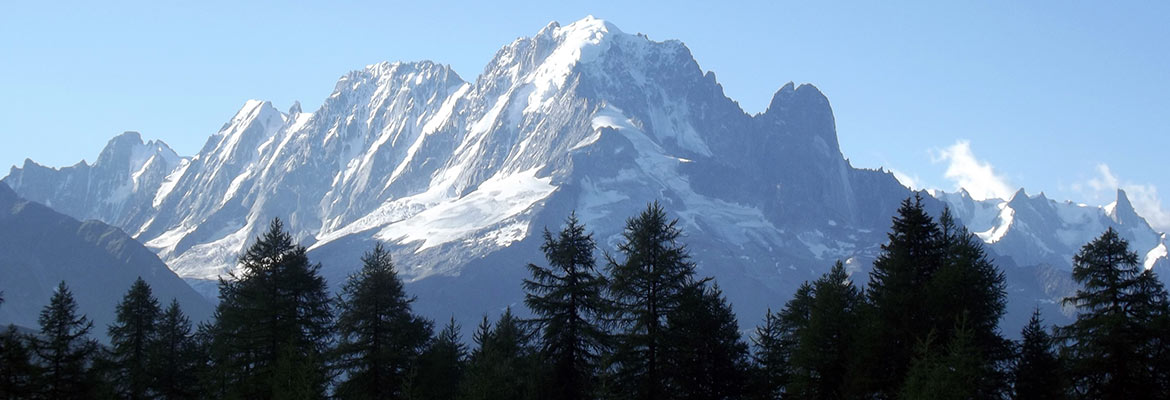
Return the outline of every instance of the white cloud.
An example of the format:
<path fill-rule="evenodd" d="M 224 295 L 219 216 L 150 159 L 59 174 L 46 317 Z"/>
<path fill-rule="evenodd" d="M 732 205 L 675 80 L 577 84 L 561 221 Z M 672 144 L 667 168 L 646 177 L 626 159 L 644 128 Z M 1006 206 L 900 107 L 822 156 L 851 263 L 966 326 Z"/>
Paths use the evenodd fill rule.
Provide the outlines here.
<path fill-rule="evenodd" d="M 967 190 L 972 197 L 978 200 L 993 198 L 1009 199 L 1014 193 L 1011 186 L 1004 177 L 997 174 L 992 166 L 988 163 L 977 159 L 971 150 L 970 142 L 966 140 L 959 140 L 954 145 L 938 151 L 932 156 L 934 162 L 949 162 L 943 177 L 955 182 L 955 190 L 962 188 Z"/>
<path fill-rule="evenodd" d="M 917 175 L 912 177 L 909 175 L 899 170 L 892 168 L 888 168 L 889 172 L 904 186 L 912 190 L 918 190 L 922 189 L 921 182 Z"/>
<path fill-rule="evenodd" d="M 1142 216 L 1154 229 L 1165 232 L 1170 230 L 1170 214 L 1163 207 L 1155 186 L 1151 184 L 1139 184 L 1131 182 L 1123 182 L 1111 169 L 1107 164 L 1097 164 L 1097 176 L 1091 178 L 1083 185 L 1074 183 L 1073 188 L 1081 191 L 1099 201 L 1106 201 L 1111 202 L 1115 200 L 1115 192 L 1119 188 L 1125 191 L 1138 214 Z"/>
<path fill-rule="evenodd" d="M 1105 191 L 1114 191 L 1120 187 L 1119 178 L 1113 173 L 1107 164 L 1102 163 L 1097 165 L 1098 176 L 1090 179 L 1087 183 L 1089 187 L 1098 192 Z"/>

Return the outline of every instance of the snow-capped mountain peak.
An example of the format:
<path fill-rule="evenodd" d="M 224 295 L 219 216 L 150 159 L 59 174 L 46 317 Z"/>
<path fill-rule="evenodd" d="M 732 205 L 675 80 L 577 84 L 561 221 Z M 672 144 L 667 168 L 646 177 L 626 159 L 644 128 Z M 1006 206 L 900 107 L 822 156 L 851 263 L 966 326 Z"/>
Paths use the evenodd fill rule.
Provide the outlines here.
<path fill-rule="evenodd" d="M 1099 236 L 1109 227 L 1114 228 L 1129 242 L 1147 268 L 1169 261 L 1164 251 L 1157 251 L 1165 248 L 1164 235 L 1154 230 L 1134 210 L 1124 191 L 1119 190 L 1117 200 L 1111 204 L 1101 207 L 1069 202 L 1058 202 L 1048 198 L 1042 193 L 1031 197 L 1021 188 L 1007 201 L 996 199 L 974 201 L 962 194 L 940 193 L 936 196 L 948 205 L 957 217 L 999 254 L 1010 255 L 1018 262 L 1026 264 L 1068 265 L 1081 246 Z"/>
<path fill-rule="evenodd" d="M 573 210 L 594 233 L 602 249 L 612 248 L 625 220 L 656 199 L 678 218 L 702 273 L 717 276 L 743 315 L 760 315 L 770 305 L 760 299 L 785 298 L 802 280 L 815 279 L 838 258 L 861 270 L 880 250 L 893 212 L 912 193 L 886 171 L 853 168 L 841 153 L 830 100 L 814 85 L 789 83 L 778 89 L 765 113 L 749 115 L 724 93 L 713 72 L 703 71 L 682 41 L 660 41 L 625 33 L 605 20 L 589 17 L 564 26 L 556 23 L 502 47 L 474 81 L 465 81 L 448 66 L 430 61 L 376 63 L 342 75 L 319 109 L 304 113 L 296 103 L 284 114 L 265 101 L 247 101 L 194 157 L 171 159 L 136 181 L 126 172 L 104 174 L 105 186 L 137 188 L 116 208 L 103 208 L 116 191 L 75 184 L 63 172 L 25 165 L 3 179 L 24 197 L 49 204 L 67 202 L 77 207 L 62 212 L 107 221 L 133 233 L 190 282 L 211 281 L 235 266 L 239 252 L 277 216 L 323 266 L 323 273 L 335 284 L 360 265 L 358 258 L 374 241 L 388 242 L 404 275 L 429 302 L 420 307 L 445 314 L 458 309 L 462 320 L 519 300 L 517 283 L 525 265 L 539 255 L 540 228 L 557 226 Z M 1018 266 L 1068 268 L 1072 253 L 1109 226 L 1121 226 L 1150 267 L 1166 259 L 1164 239 L 1139 220 L 1122 192 L 1113 210 L 1059 202 L 1020 191 L 1010 199 L 975 200 L 967 193 L 933 192 L 932 207 L 945 204 L 997 254 L 1010 256 Z M 117 153 L 129 165 L 143 165 L 133 151 Z"/>
<path fill-rule="evenodd" d="M 1149 225 L 1143 217 L 1139 216 L 1124 190 L 1118 188 L 1116 196 L 1116 200 L 1105 207 L 1107 213 L 1111 219 L 1119 224 L 1126 225 Z"/>
<path fill-rule="evenodd" d="M 57 169 L 44 167 L 28 159 L 21 168 L 13 167 L 3 181 L 15 190 L 77 219 L 96 219 L 120 226 L 131 225 L 142 222 L 149 212 L 143 212 L 152 207 L 146 199 L 152 198 L 165 177 L 178 165 L 186 161 L 161 141 L 144 142 L 139 132 L 127 131 L 110 139 L 92 164 L 82 161 L 72 166 Z"/>
<path fill-rule="evenodd" d="M 161 141 L 154 140 L 144 143 L 140 134 L 134 131 L 128 131 L 111 139 L 95 161 L 94 166 L 128 162 L 124 167 L 131 171 L 138 171 L 153 157 L 159 157 L 161 162 L 172 164 L 176 163 L 180 157 L 167 145 Z"/>

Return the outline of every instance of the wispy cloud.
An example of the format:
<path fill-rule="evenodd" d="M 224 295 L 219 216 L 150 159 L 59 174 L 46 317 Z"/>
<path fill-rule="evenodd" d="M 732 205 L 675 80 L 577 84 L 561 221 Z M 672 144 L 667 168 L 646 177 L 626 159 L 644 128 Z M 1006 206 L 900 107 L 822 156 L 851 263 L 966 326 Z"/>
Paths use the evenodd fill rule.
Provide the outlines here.
<path fill-rule="evenodd" d="M 966 140 L 960 140 L 945 149 L 932 151 L 932 161 L 937 163 L 944 162 L 949 163 L 943 176 L 955 183 L 954 189 L 965 188 L 974 199 L 998 198 L 1007 199 L 1015 192 L 1012 187 L 1004 177 L 998 174 L 990 163 L 977 159 L 971 149 L 970 142 Z"/>
<path fill-rule="evenodd" d="M 1170 212 L 1166 211 L 1154 185 L 1150 184 L 1141 184 L 1124 181 L 1115 174 L 1107 164 L 1097 164 L 1096 170 L 1097 174 L 1083 183 L 1072 184 L 1072 189 L 1083 193 L 1091 199 L 1101 202 L 1110 202 L 1114 200 L 1116 190 L 1120 188 L 1125 191 L 1136 211 L 1155 229 L 1165 232 L 1170 230 Z"/>
<path fill-rule="evenodd" d="M 919 190 L 923 188 L 921 185 L 921 179 L 919 179 L 917 175 L 911 176 L 899 170 L 892 168 L 887 168 L 890 173 L 904 186 L 912 190 Z"/>

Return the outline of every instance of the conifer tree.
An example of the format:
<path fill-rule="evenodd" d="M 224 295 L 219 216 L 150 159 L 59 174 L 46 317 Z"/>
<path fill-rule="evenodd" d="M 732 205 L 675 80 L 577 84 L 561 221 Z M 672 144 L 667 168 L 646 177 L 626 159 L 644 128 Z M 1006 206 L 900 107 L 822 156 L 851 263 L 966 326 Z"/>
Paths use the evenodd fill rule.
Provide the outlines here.
<path fill-rule="evenodd" d="M 998 323 L 1004 312 L 1006 293 L 1004 275 L 987 257 L 979 240 L 955 222 L 946 209 L 937 223 L 926 213 L 920 194 L 903 202 L 894 219 L 889 238 L 875 262 L 866 294 L 867 304 L 863 306 L 867 314 L 860 319 L 864 324 L 855 343 L 860 353 L 851 382 L 852 390 L 861 394 L 877 394 L 884 397 L 895 397 L 902 389 L 913 360 L 937 360 L 942 354 L 918 354 L 922 350 L 935 351 L 945 346 L 922 347 L 918 345 L 932 335 L 931 343 L 951 344 L 960 325 L 969 331 L 974 360 L 979 366 L 975 392 L 978 397 L 1001 397 L 1007 389 L 1006 371 L 1011 355 L 1010 343 L 998 332 Z"/>
<path fill-rule="evenodd" d="M 1157 358 L 1160 332 L 1150 330 L 1160 325 L 1158 321 L 1166 310 L 1166 293 L 1151 271 L 1144 271 L 1139 264 L 1137 254 L 1131 251 L 1127 242 L 1110 227 L 1104 234 L 1083 247 L 1073 260 L 1073 278 L 1083 287 L 1073 296 L 1065 299 L 1065 304 L 1074 305 L 1078 310 L 1076 322 L 1057 331 L 1063 344 L 1062 358 L 1066 359 L 1074 391 L 1082 397 L 1100 399 L 1152 399 L 1170 396 L 1159 373 Z"/>
<path fill-rule="evenodd" d="M 762 399 L 778 399 L 782 393 L 786 381 L 787 355 L 783 353 L 780 318 L 778 314 L 769 309 L 766 313 L 763 325 L 757 326 L 754 334 L 751 338 L 753 346 L 753 365 L 751 379 L 751 394 Z"/>
<path fill-rule="evenodd" d="M 751 345 L 751 364 L 749 370 L 749 398 L 756 399 L 774 399 L 779 397 L 782 392 L 783 386 L 781 379 L 784 364 L 777 351 L 780 338 L 779 316 L 769 308 L 765 314 L 763 324 L 757 326 L 750 337 Z"/>
<path fill-rule="evenodd" d="M 236 356 L 229 351 L 229 343 L 218 333 L 220 324 L 215 321 L 206 321 L 198 324 L 195 330 L 194 340 L 196 345 L 196 352 L 203 360 L 198 366 L 198 387 L 204 398 L 213 399 L 227 399 L 229 392 L 229 385 L 235 383 L 233 376 L 234 372 L 231 364 Z"/>
<path fill-rule="evenodd" d="M 421 355 L 410 386 L 412 399 L 419 400 L 447 400 L 457 398 L 464 373 L 467 354 L 466 346 L 462 342 L 459 332 L 460 328 L 453 317 L 449 322 L 430 343 L 426 351 Z"/>
<path fill-rule="evenodd" d="M 501 316 L 493 327 L 488 322 L 486 316 L 480 325 L 474 338 L 478 348 L 471 354 L 466 375 L 463 383 L 462 398 L 466 400 L 500 400 L 513 399 L 517 400 L 538 398 L 535 392 L 536 359 L 533 350 L 529 344 L 529 334 L 524 327 L 522 321 L 515 317 L 509 307 Z"/>
<path fill-rule="evenodd" d="M 316 385 L 319 380 L 317 366 L 322 363 L 318 355 L 300 351 L 290 346 L 280 347 L 280 352 L 274 364 L 269 382 L 272 398 L 283 400 L 311 400 L 324 398 L 321 389 Z"/>
<path fill-rule="evenodd" d="M 921 196 L 916 194 L 914 198 L 903 201 L 893 221 L 888 243 L 882 245 L 882 250 L 874 263 L 866 293 L 873 313 L 872 340 L 868 348 L 878 354 L 868 357 L 876 363 L 868 366 L 870 379 L 875 386 L 866 390 L 881 393 L 888 397 L 895 397 L 905 377 L 914 354 L 915 344 L 926 337 L 931 328 L 931 321 L 925 307 L 926 301 L 924 289 L 932 276 L 942 265 L 942 249 L 939 242 L 940 231 L 938 226 L 923 208 Z"/>
<path fill-rule="evenodd" d="M 669 220 L 662 206 L 655 202 L 638 216 L 628 220 L 617 251 L 626 258 L 620 262 L 607 255 L 610 279 L 609 294 L 615 305 L 614 321 L 620 330 L 615 337 L 615 348 L 612 358 L 615 380 L 615 390 L 628 398 L 652 400 L 666 398 L 669 392 L 665 382 L 664 349 L 666 316 L 677 308 L 687 288 L 694 284 L 694 266 L 684 245 L 678 242 L 682 232 L 677 228 L 677 220 Z"/>
<path fill-rule="evenodd" d="M 1019 348 L 1019 355 L 1012 371 L 1013 379 L 1013 385 L 1016 399 L 1056 400 L 1066 398 L 1064 379 L 1065 373 L 1055 353 L 1053 340 L 1042 324 L 1038 307 L 1033 313 L 1028 323 L 1023 329 L 1021 334 L 1022 338 Z"/>
<path fill-rule="evenodd" d="M 949 209 L 944 209 L 939 219 L 939 239 L 943 257 L 942 265 L 931 279 L 927 305 L 933 319 L 931 326 L 945 337 L 950 336 L 944 333 L 954 327 L 957 317 L 965 318 L 967 326 L 972 329 L 978 347 L 991 348 L 1007 345 L 997 329 L 1006 307 L 1006 277 L 987 256 L 981 240 L 955 221 Z"/>
<path fill-rule="evenodd" d="M 140 276 L 131 286 L 121 302 L 116 307 L 116 322 L 108 328 L 111 343 L 110 358 L 113 368 L 113 379 L 120 398 L 136 400 L 151 398 L 151 367 L 148 362 L 150 343 L 155 340 L 157 320 L 160 313 L 158 301 L 154 298 L 151 288 Z"/>
<path fill-rule="evenodd" d="M 938 223 L 940 231 L 939 239 L 943 254 L 942 266 L 935 272 L 927 286 L 924 307 L 929 313 L 929 326 L 944 343 L 954 336 L 953 328 L 961 325 L 970 330 L 973 349 L 982 374 L 977 377 L 976 396 L 983 398 L 998 398 L 1009 391 L 1009 372 L 1012 355 L 1012 343 L 1001 335 L 998 326 L 1006 307 L 1006 279 L 1003 273 L 985 254 L 982 241 L 964 227 L 957 225 L 948 208 L 944 209 Z"/>
<path fill-rule="evenodd" d="M 217 385 L 225 390 L 226 396 L 254 399 L 271 399 L 277 395 L 276 390 L 306 389 L 312 397 L 323 398 L 330 379 L 326 357 L 331 348 L 331 309 L 325 281 L 319 274 L 320 264 L 310 264 L 304 247 L 295 244 L 279 219 L 274 219 L 269 228 L 240 258 L 239 271 L 220 281 L 220 302 L 216 310 L 216 326 L 209 331 L 213 336 L 212 350 L 216 367 L 222 369 L 214 374 L 222 379 Z M 296 381 L 297 387 L 290 387 L 285 384 Z"/>
<path fill-rule="evenodd" d="M 812 285 L 812 295 L 804 328 L 794 333 L 795 344 L 789 361 L 793 374 L 787 393 L 797 398 L 810 399 L 839 399 L 845 397 L 847 375 L 851 367 L 850 360 L 853 353 L 854 336 L 858 327 L 858 309 L 862 299 L 860 292 L 850 281 L 842 263 L 838 261 L 832 268 Z"/>
<path fill-rule="evenodd" d="M 346 373 L 346 379 L 337 387 L 336 396 L 345 399 L 404 398 L 403 390 L 408 374 L 427 344 L 431 330 L 431 322 L 410 312 L 414 298 L 408 297 L 392 262 L 390 254 L 380 243 L 362 257 L 362 269 L 351 276 L 343 287 L 337 303 L 340 313 L 337 320 L 340 342 L 337 349 L 340 369 Z"/>
<path fill-rule="evenodd" d="M 786 302 L 785 307 L 778 313 L 769 312 L 766 316 L 764 325 L 758 328 L 753 339 L 756 349 L 754 357 L 759 369 L 757 394 L 763 398 L 770 399 L 785 397 L 796 373 L 792 360 L 798 346 L 800 335 L 808 328 L 813 302 L 813 286 L 806 281 L 799 286 L 793 298 Z"/>
<path fill-rule="evenodd" d="M 533 278 L 524 280 L 523 285 L 526 292 L 525 304 L 536 315 L 531 321 L 540 334 L 540 354 L 542 361 L 550 367 L 541 386 L 541 397 L 547 399 L 580 400 L 594 397 L 600 353 L 606 346 L 608 333 L 600 323 L 606 310 L 603 294 L 606 282 L 596 269 L 594 256 L 595 244 L 592 237 L 578 221 L 575 215 L 571 213 L 563 230 L 555 236 L 546 229 L 542 249 L 550 267 L 543 267 L 532 264 L 527 265 Z"/>
<path fill-rule="evenodd" d="M 121 398 L 117 380 L 118 372 L 108 347 L 99 344 L 92 358 L 89 369 L 86 375 L 91 385 L 90 394 L 91 398 L 98 399 L 108 399 Z"/>
<path fill-rule="evenodd" d="M 39 384 L 40 397 L 55 399 L 88 399 L 94 396 L 95 384 L 89 369 L 98 350 L 97 342 L 88 337 L 93 324 L 85 315 L 77 315 L 78 306 L 66 284 L 62 281 L 53 295 L 48 305 L 42 310 L 38 321 L 41 328 L 41 335 L 33 339 L 33 350 L 43 370 Z"/>
<path fill-rule="evenodd" d="M 944 348 L 935 349 L 938 336 L 932 331 L 917 346 L 916 357 L 912 362 L 899 397 L 905 400 L 962 400 L 980 398 L 992 398 L 979 396 L 979 381 L 986 373 L 982 357 L 974 342 L 973 330 L 966 326 L 966 322 L 960 319 L 953 330 L 953 334 Z"/>
<path fill-rule="evenodd" d="M 28 339 L 17 331 L 15 327 L 10 325 L 4 332 L 0 333 L 0 399 L 24 399 L 33 397 L 36 382 L 38 381 L 37 368 L 32 364 L 31 355 L 27 344 Z"/>
<path fill-rule="evenodd" d="M 738 324 L 729 304 L 716 284 L 709 287 L 697 282 L 685 291 L 679 305 L 667 315 L 667 335 L 664 348 L 665 377 L 668 384 L 668 397 L 675 399 L 734 399 L 743 397 L 746 393 L 748 366 L 748 349 L 739 332 Z"/>
<path fill-rule="evenodd" d="M 1135 300 L 1139 303 L 1135 313 L 1139 320 L 1145 321 L 1144 334 L 1148 337 L 1144 341 L 1144 352 L 1150 359 L 1151 390 L 1170 397 L 1170 302 L 1167 297 L 1167 292 L 1153 270 L 1145 270 L 1138 276 Z"/>
<path fill-rule="evenodd" d="M 32 362 L 28 343 L 29 339 L 18 332 L 14 325 L 9 325 L 0 335 L 0 399 L 21 399 L 33 397 L 34 386 L 38 378 L 36 369 Z M 4 303 L 3 292 L 0 292 L 0 305 Z"/>
<path fill-rule="evenodd" d="M 201 397 L 201 393 L 198 389 L 203 354 L 199 352 L 193 335 L 191 321 L 183 313 L 177 300 L 172 298 L 172 301 L 158 319 L 156 334 L 150 346 L 148 362 L 151 379 L 151 386 L 158 399 L 169 400 L 195 399 Z"/>

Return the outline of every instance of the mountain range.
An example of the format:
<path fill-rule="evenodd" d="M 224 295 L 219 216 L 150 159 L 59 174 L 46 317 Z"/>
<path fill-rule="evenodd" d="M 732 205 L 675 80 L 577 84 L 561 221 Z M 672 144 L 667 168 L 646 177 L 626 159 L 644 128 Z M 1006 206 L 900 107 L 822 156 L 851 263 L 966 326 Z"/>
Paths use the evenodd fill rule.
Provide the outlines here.
<path fill-rule="evenodd" d="M 4 184 L 0 184 L 0 289 L 5 300 L 0 307 L 0 326 L 14 325 L 37 329 L 39 313 L 49 302 L 59 283 L 64 281 L 78 302 L 80 314 L 84 314 L 94 323 L 93 336 L 104 339 L 107 327 L 115 321 L 115 307 L 139 276 L 152 286 L 154 295 L 165 308 L 173 299 L 178 301 L 183 311 L 194 321 L 206 320 L 212 315 L 213 304 L 191 288 L 150 251 L 118 228 L 93 220 L 82 222 L 57 212 L 41 204 L 23 199 Z"/>
<path fill-rule="evenodd" d="M 304 246 L 334 286 L 359 267 L 359 256 L 377 241 L 387 243 L 423 314 L 441 320 L 453 315 L 466 322 L 522 303 L 521 283 L 527 262 L 543 262 L 539 248 L 542 229 L 556 230 L 572 211 L 592 230 L 602 251 L 613 251 L 626 219 L 657 199 L 679 221 L 699 273 L 716 277 L 746 327 L 755 325 L 768 308 L 779 309 L 802 281 L 815 279 L 840 258 L 861 283 L 884 240 L 898 203 L 914 194 L 886 171 L 853 167 L 841 152 L 829 99 L 814 86 L 787 84 L 776 92 L 765 112 L 750 115 L 726 95 L 713 72 L 704 72 L 683 42 L 625 33 L 609 22 L 589 17 L 565 26 L 553 22 L 533 36 L 517 39 L 500 49 L 475 80 L 466 81 L 448 66 L 429 61 L 374 64 L 343 75 L 318 110 L 305 113 L 297 103 L 284 113 L 265 101 L 249 101 L 192 156 L 179 156 L 165 144 L 128 132 L 112 139 L 94 163 L 52 169 L 29 160 L 2 179 L 20 195 L 79 219 L 96 219 L 122 229 L 156 253 L 172 270 L 207 296 L 214 297 L 215 280 L 235 267 L 238 254 L 277 216 Z M 1166 238 L 1136 213 L 1122 190 L 1113 205 L 1098 207 L 1027 195 L 1022 189 L 1011 199 L 974 200 L 967 193 L 923 192 L 930 209 L 938 213 L 945 206 L 982 239 L 1009 279 L 1010 310 L 1003 329 L 1015 333 L 1036 305 L 1057 322 L 1069 315 L 1058 301 L 1076 289 L 1069 276 L 1072 254 L 1108 227 L 1116 227 L 1140 254 L 1147 268 L 1166 268 Z"/>

